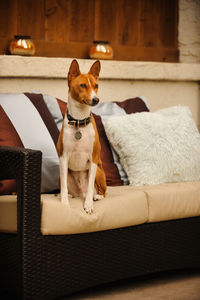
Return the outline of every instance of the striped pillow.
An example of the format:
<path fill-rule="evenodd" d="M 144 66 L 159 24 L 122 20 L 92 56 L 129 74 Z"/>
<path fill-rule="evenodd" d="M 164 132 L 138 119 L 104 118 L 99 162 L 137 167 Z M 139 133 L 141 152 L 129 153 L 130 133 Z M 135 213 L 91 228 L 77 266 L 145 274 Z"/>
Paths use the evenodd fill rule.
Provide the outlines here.
<path fill-rule="evenodd" d="M 0 94 L 0 146 L 23 147 L 42 151 L 42 173 L 41 192 L 50 192 L 58 189 L 59 161 L 56 149 L 56 145 L 59 133 L 59 131 L 51 114 L 48 109 L 46 104 L 41 94 L 28 93 L 24 94 Z M 14 180 L 4 180 L 0 182 L 0 194 L 8 194 L 16 191 L 16 184 Z"/>

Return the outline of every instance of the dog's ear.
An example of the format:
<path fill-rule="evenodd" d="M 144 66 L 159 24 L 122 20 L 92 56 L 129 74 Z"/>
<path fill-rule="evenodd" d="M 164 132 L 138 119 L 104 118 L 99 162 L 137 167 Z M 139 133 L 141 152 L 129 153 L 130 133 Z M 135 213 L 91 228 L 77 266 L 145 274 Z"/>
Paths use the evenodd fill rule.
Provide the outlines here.
<path fill-rule="evenodd" d="M 98 79 L 101 67 L 100 62 L 99 60 L 95 62 L 91 67 L 88 73 L 89 74 L 93 75 L 95 78 L 96 79 Z"/>
<path fill-rule="evenodd" d="M 69 85 L 72 79 L 73 78 L 79 76 L 80 74 L 79 64 L 78 64 L 77 60 L 74 59 L 71 64 L 69 69 L 68 76 L 68 85 Z"/>

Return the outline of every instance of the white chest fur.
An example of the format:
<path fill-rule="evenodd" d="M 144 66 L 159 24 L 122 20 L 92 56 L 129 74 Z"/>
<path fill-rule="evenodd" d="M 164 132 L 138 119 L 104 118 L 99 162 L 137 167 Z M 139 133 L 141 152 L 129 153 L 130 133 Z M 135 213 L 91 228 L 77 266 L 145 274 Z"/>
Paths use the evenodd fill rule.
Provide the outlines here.
<path fill-rule="evenodd" d="M 95 132 L 92 124 L 90 122 L 87 126 L 83 127 L 80 127 L 79 130 L 81 132 L 82 136 L 78 141 L 75 137 L 75 134 L 77 130 L 77 129 L 72 126 L 68 124 L 68 120 L 65 117 L 64 123 L 63 144 L 63 149 L 65 153 L 66 151 L 68 158 L 68 168 L 73 171 L 83 171 L 88 170 L 89 166 L 89 163 L 92 159 Z"/>

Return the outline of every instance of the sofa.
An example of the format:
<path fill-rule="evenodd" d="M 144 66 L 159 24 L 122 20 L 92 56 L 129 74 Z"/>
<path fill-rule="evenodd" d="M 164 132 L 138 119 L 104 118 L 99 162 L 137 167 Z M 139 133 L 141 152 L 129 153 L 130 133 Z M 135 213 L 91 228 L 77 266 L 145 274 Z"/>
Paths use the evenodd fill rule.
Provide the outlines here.
<path fill-rule="evenodd" d="M 105 199 L 94 203 L 94 213 L 89 215 L 84 212 L 82 199 L 70 199 L 70 210 L 61 203 L 57 178 L 59 171 L 59 164 L 55 150 L 55 145 L 67 104 L 60 100 L 49 96 L 36 93 L 27 93 L 23 94 L 0 94 L 0 244 L 1 294 L 14 299 L 57 299 L 89 287 L 128 278 L 171 270 L 200 268 L 200 137 L 187 107 L 175 107 L 151 113 L 145 99 L 141 97 L 101 105 L 93 111 L 99 133 L 102 149 L 101 156 L 106 175 L 108 188 Z"/>

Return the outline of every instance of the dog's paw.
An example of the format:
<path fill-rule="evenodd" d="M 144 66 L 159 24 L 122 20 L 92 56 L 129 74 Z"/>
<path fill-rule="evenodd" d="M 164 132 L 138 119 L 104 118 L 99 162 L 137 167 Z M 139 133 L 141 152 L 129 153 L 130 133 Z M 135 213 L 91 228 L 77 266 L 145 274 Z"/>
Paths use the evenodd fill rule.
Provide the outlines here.
<path fill-rule="evenodd" d="M 95 197 L 93 198 L 95 202 L 96 201 L 101 200 L 105 197 L 102 195 L 97 194 L 93 196 Z"/>
<path fill-rule="evenodd" d="M 93 212 L 93 203 L 87 202 L 87 200 L 84 204 L 84 210 L 87 212 L 85 213 L 92 214 Z"/>

